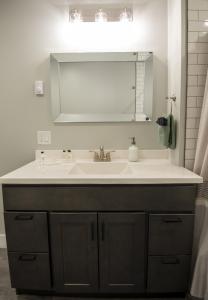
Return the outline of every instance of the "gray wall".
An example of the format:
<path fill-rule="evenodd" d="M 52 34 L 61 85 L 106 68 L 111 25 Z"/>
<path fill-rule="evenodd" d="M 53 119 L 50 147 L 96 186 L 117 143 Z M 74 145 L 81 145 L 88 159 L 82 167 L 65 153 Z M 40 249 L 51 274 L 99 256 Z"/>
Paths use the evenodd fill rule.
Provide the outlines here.
<path fill-rule="evenodd" d="M 34 150 L 38 148 L 36 136 L 37 130 L 52 130 L 52 144 L 48 148 L 54 149 L 58 148 L 87 149 L 103 144 L 107 147 L 116 149 L 127 148 L 129 144 L 128 136 L 136 135 L 138 146 L 143 149 L 159 148 L 156 124 L 152 123 L 126 124 L 103 124 L 53 125 L 50 113 L 49 90 L 49 52 L 102 51 L 153 51 L 155 56 L 154 61 L 155 74 L 154 79 L 154 105 L 155 117 L 166 112 L 166 105 L 165 101 L 167 81 L 167 0 L 138 1 L 134 9 L 134 23 L 124 27 L 120 24 L 106 24 L 100 28 L 94 24 L 82 24 L 78 26 L 73 26 L 68 23 L 68 8 L 63 0 L 58 1 L 52 0 L 0 0 L 0 121 L 0 176 L 34 159 Z M 39 79 L 45 82 L 45 97 L 36 97 L 33 93 L 33 82 Z M 2 214 L 0 220 L 0 233 L 3 232 L 2 219 Z"/>

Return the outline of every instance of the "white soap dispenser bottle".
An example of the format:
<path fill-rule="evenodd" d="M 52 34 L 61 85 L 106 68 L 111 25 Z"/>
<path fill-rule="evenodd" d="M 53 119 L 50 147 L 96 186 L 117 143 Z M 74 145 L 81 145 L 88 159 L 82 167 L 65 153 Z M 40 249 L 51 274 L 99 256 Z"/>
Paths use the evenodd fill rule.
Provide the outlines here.
<path fill-rule="evenodd" d="M 128 151 L 128 159 L 130 162 L 134 162 L 138 161 L 138 147 L 136 145 L 135 137 L 132 137 L 130 138 L 132 141 Z"/>

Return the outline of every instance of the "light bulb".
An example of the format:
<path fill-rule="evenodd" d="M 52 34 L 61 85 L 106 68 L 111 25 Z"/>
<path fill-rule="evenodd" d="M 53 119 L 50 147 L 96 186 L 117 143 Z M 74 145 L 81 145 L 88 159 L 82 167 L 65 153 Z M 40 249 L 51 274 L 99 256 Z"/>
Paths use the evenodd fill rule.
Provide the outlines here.
<path fill-rule="evenodd" d="M 123 23 L 130 22 L 132 21 L 132 17 L 131 13 L 126 9 L 128 8 L 125 8 L 120 15 L 120 22 L 125 22 Z"/>
<path fill-rule="evenodd" d="M 107 14 L 101 9 L 99 9 L 97 13 L 95 15 L 95 22 L 102 22 L 100 23 L 104 22 L 107 22 Z"/>
<path fill-rule="evenodd" d="M 74 10 L 71 10 L 69 15 L 70 19 L 70 22 L 74 23 L 78 23 L 83 21 L 81 12 L 80 12 L 76 9 L 72 9 Z"/>

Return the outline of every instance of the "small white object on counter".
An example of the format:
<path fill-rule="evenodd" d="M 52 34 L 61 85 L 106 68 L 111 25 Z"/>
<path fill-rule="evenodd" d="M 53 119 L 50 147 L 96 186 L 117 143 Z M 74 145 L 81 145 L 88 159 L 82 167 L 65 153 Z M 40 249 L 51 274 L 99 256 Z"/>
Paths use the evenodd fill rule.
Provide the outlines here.
<path fill-rule="evenodd" d="M 128 158 L 129 162 L 137 162 L 138 160 L 138 147 L 136 146 L 136 142 L 135 137 L 132 137 L 130 138 L 132 141 L 128 151 L 129 152 L 128 154 Z"/>
<path fill-rule="evenodd" d="M 38 162 L 40 162 L 40 166 L 44 166 L 46 161 L 46 156 L 44 152 L 45 151 L 41 151 L 40 161 Z"/>

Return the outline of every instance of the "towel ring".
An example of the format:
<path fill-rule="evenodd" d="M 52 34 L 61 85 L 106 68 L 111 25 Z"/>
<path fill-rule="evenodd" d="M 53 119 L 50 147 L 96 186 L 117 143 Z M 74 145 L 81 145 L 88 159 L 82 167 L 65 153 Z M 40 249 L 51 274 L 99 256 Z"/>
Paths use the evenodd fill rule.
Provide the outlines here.
<path fill-rule="evenodd" d="M 166 97 L 166 100 L 170 100 L 171 106 L 171 112 L 170 112 L 172 115 L 172 106 L 173 102 L 176 102 L 176 98 L 177 100 L 176 96 L 171 96 L 173 97 Z"/>
<path fill-rule="evenodd" d="M 174 102 L 176 102 L 176 98 L 177 100 L 176 96 L 171 96 L 173 97 L 166 97 L 166 100 L 170 100 Z"/>

